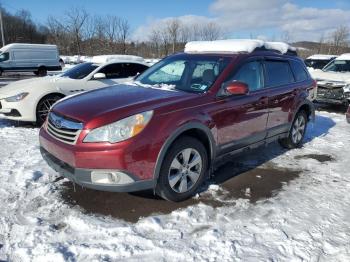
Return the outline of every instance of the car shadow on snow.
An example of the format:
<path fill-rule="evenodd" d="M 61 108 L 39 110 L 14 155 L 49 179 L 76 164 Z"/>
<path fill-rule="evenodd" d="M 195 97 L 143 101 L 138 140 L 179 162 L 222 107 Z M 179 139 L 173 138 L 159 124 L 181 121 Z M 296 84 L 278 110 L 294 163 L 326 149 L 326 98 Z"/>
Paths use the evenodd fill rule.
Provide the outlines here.
<path fill-rule="evenodd" d="M 284 154 L 287 150 L 280 147 L 276 141 L 268 146 L 259 148 L 237 156 L 228 156 L 221 160 L 215 167 L 213 175 L 201 189 L 198 195 L 185 201 L 178 203 L 168 202 L 154 195 L 152 191 L 146 191 L 134 193 L 115 193 L 98 191 L 84 188 L 77 186 L 74 188 L 73 184 L 69 182 L 64 182 L 60 192 L 64 201 L 73 207 L 81 208 L 85 213 L 109 216 L 129 222 L 137 222 L 140 218 L 160 214 L 168 214 L 176 210 L 202 203 L 215 207 L 227 205 L 234 205 L 235 200 L 240 199 L 244 199 L 256 205 L 259 200 L 269 199 L 274 196 L 282 189 L 284 185 L 297 178 L 301 175 L 302 170 L 297 170 L 277 167 L 270 161 L 280 155 Z M 309 127 L 306 136 L 306 143 L 317 137 L 326 135 L 335 124 L 333 120 L 327 117 L 317 115 L 314 127 Z M 295 159 L 312 158 L 324 162 L 333 160 L 331 156 L 315 155 L 305 155 Z"/>
<path fill-rule="evenodd" d="M 36 123 L 27 122 L 24 122 L 12 120 L 2 119 L 0 117 L 0 128 L 10 127 L 23 128 L 40 128 L 34 124 Z"/>

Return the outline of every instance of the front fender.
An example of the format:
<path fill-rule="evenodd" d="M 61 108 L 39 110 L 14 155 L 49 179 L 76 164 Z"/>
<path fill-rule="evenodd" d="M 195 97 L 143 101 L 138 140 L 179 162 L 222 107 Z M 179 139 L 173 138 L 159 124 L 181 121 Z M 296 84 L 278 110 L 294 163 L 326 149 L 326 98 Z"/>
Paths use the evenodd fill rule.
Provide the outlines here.
<path fill-rule="evenodd" d="M 178 127 L 172 132 L 170 134 L 163 143 L 158 154 L 154 171 L 153 177 L 156 184 L 159 177 L 160 173 L 161 166 L 166 155 L 166 153 L 173 142 L 185 132 L 192 129 L 196 129 L 203 132 L 207 137 L 209 142 L 210 148 L 211 164 L 216 156 L 216 147 L 215 130 L 210 129 L 206 124 L 202 123 L 197 120 L 190 120 Z"/>

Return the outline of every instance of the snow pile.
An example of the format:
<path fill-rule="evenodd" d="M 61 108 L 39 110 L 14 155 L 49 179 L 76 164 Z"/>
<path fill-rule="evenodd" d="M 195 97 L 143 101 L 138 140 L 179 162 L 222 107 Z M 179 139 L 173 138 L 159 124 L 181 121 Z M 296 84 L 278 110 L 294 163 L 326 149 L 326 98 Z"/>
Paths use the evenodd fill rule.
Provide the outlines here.
<path fill-rule="evenodd" d="M 149 65 L 151 66 L 155 64 L 161 60 L 162 59 L 145 59 L 145 62 Z"/>
<path fill-rule="evenodd" d="M 163 84 L 165 83 L 159 84 L 153 84 L 155 85 L 148 84 L 144 84 L 139 81 L 129 81 L 122 84 L 127 85 L 142 87 L 145 88 L 161 89 L 169 91 L 179 91 L 174 87 L 176 87 L 175 85 Z"/>
<path fill-rule="evenodd" d="M 289 45 L 289 44 L 282 42 L 266 42 L 265 41 L 264 46 L 267 49 L 276 50 L 282 53 L 283 54 L 287 53 L 289 51 L 296 51 L 296 48 Z"/>
<path fill-rule="evenodd" d="M 185 52 L 191 53 L 192 52 L 235 52 L 233 53 L 240 52 L 245 52 L 249 53 L 253 52 L 256 48 L 260 48 L 264 47 L 267 49 L 271 49 L 279 51 L 283 54 L 289 51 L 296 51 L 296 49 L 286 43 L 280 42 L 266 42 L 262 40 L 246 39 L 229 39 L 227 40 L 203 41 L 195 41 L 187 43 L 185 47 Z"/>
<path fill-rule="evenodd" d="M 140 62 L 145 62 L 143 58 L 138 56 L 128 55 L 100 55 L 98 56 L 93 56 L 91 60 L 89 61 L 91 62 L 100 64 L 115 61 L 121 61 Z"/>
<path fill-rule="evenodd" d="M 234 159 L 234 163 L 248 165 L 262 163 L 259 168 L 277 167 L 301 171 L 300 176 L 284 184 L 280 192 L 275 192 L 273 197 L 250 203 L 248 199 L 234 198 L 220 207 L 215 207 L 201 203 L 178 209 L 167 215 L 151 215 L 141 219 L 136 223 L 131 223 L 101 215 L 86 213 L 77 206 L 70 206 L 62 198 L 61 192 L 64 180 L 58 180 L 57 174 L 49 168 L 39 155 L 38 130 L 28 127 L 13 127 L 8 122 L 0 121 L 0 203 L 0 260 L 13 261 L 174 261 L 350 261 L 350 221 L 349 217 L 350 203 L 350 173 L 349 169 L 350 141 L 350 125 L 346 123 L 344 115 L 322 112 L 317 115 L 314 127 L 310 126 L 306 136 L 306 143 L 303 148 L 287 151 L 274 144 Z M 196 196 L 200 201 L 206 193 L 214 198 L 221 193 L 222 185 L 212 185 L 209 190 Z M 323 162 L 304 156 L 328 154 L 334 160 Z M 248 187 L 243 193 L 243 197 L 255 194 L 253 187 Z"/>
<path fill-rule="evenodd" d="M 318 60 L 328 60 L 338 57 L 335 55 L 329 55 L 319 54 L 315 54 L 313 55 L 308 57 L 307 59 Z"/>

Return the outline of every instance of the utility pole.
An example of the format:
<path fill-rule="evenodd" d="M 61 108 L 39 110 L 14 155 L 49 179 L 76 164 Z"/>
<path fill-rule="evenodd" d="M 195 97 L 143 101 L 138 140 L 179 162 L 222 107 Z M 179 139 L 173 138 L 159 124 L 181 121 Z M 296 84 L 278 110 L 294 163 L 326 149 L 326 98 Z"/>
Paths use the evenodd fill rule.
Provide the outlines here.
<path fill-rule="evenodd" d="M 2 46 L 6 46 L 5 45 L 4 31 L 3 26 L 2 11 L 2 10 L 0 7 L 0 26 L 1 32 L 2 42 Z"/>

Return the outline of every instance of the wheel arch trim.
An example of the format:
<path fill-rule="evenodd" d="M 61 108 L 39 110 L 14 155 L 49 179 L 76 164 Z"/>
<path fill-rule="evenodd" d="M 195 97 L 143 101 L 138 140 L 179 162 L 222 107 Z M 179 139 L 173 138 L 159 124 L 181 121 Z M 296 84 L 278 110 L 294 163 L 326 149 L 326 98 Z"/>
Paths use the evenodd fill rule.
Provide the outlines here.
<path fill-rule="evenodd" d="M 166 155 L 166 153 L 171 145 L 172 145 L 174 141 L 187 131 L 194 129 L 194 130 L 198 130 L 204 132 L 209 142 L 210 153 L 210 157 L 211 163 L 212 163 L 216 156 L 216 143 L 213 135 L 210 129 L 205 125 L 199 122 L 190 122 L 185 124 L 177 129 L 167 138 L 165 142 L 162 146 L 157 158 L 153 176 L 154 184 L 154 189 L 155 189 L 160 173 L 161 166 L 163 162 Z"/>

